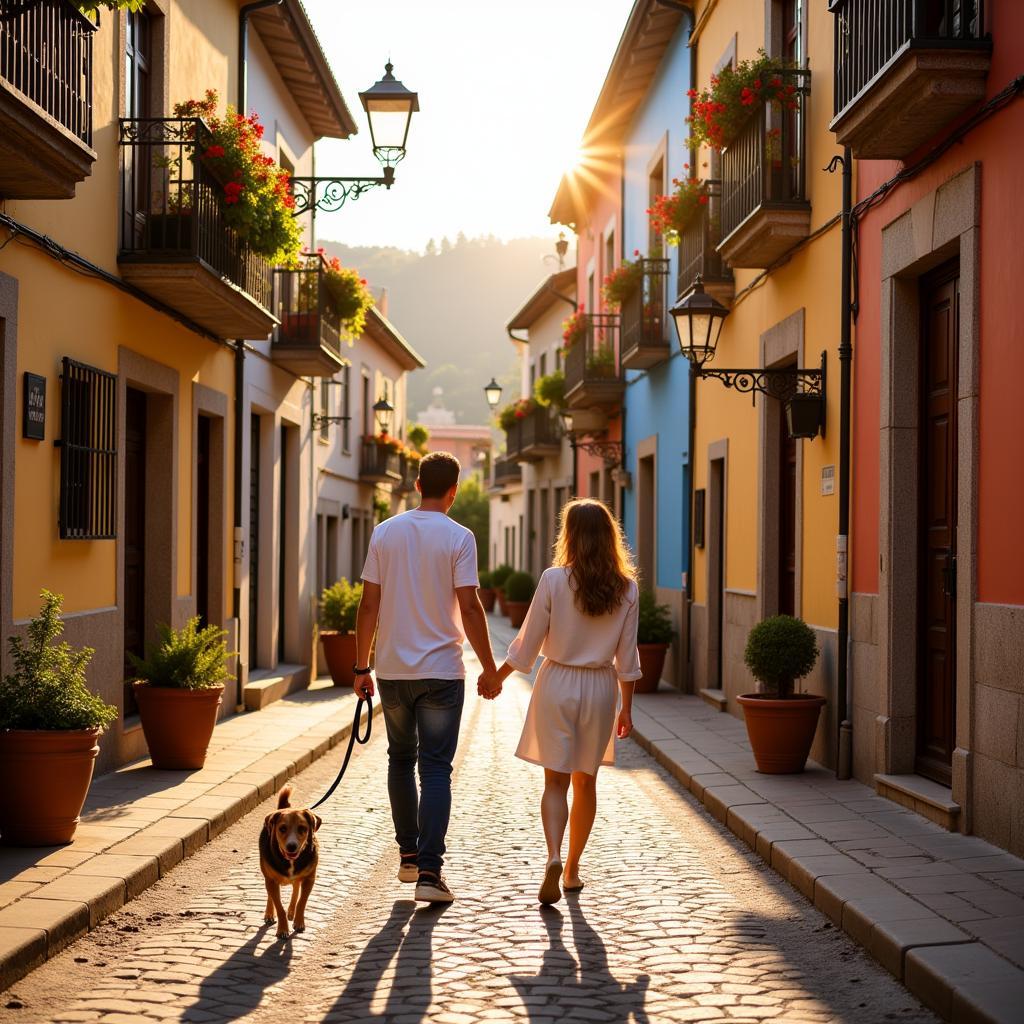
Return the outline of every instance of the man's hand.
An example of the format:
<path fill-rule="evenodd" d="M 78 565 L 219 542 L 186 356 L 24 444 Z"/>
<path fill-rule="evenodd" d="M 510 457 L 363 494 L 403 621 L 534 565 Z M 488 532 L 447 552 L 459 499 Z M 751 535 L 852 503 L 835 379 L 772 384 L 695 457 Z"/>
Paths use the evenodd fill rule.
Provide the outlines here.
<path fill-rule="evenodd" d="M 498 679 L 496 670 L 484 670 L 478 678 L 478 695 L 489 700 L 496 698 L 502 691 L 503 686 L 501 681 Z"/>
<path fill-rule="evenodd" d="M 375 693 L 374 681 L 372 674 L 367 673 L 362 675 L 356 675 L 353 684 L 353 689 L 358 697 L 367 698 L 372 698 Z"/>

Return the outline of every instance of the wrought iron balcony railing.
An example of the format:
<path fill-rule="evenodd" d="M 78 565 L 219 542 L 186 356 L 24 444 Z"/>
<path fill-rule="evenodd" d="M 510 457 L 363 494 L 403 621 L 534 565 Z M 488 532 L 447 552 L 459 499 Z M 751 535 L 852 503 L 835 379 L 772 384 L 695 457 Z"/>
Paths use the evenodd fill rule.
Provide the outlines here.
<path fill-rule="evenodd" d="M 621 364 L 624 369 L 645 369 L 668 358 L 670 351 L 667 323 L 669 260 L 664 258 L 644 258 L 640 261 L 640 274 L 635 288 L 621 303 Z"/>
<path fill-rule="evenodd" d="M 502 487 L 520 483 L 522 478 L 522 466 L 510 457 L 495 459 L 492 482 L 494 487 Z"/>
<path fill-rule="evenodd" d="M 983 0 L 831 0 L 830 9 L 834 16 L 834 117 L 831 127 L 840 143 L 852 145 L 856 157 L 904 157 L 982 96 L 993 41 L 985 35 Z"/>
<path fill-rule="evenodd" d="M 274 312 L 281 324 L 275 329 L 272 350 L 275 360 L 289 366 L 301 375 L 332 376 L 342 366 L 340 318 L 326 282 L 326 261 L 322 255 L 304 257 L 304 265 L 296 269 L 277 268 L 273 271 L 274 285 Z"/>
<path fill-rule="evenodd" d="M 32 5 L 22 5 L 18 14 L 0 16 L 0 78 L 37 106 L 88 147 L 92 146 L 92 125 L 93 37 L 97 26 L 83 15 L 74 4 L 65 0 L 38 0 Z"/>
<path fill-rule="evenodd" d="M 382 444 L 372 440 L 364 440 L 361 447 L 360 478 L 367 481 L 381 483 L 401 483 L 403 477 L 400 453 L 388 444 Z"/>
<path fill-rule="evenodd" d="M 274 322 L 269 312 L 272 301 L 271 269 L 266 259 L 256 253 L 226 222 L 222 182 L 201 155 L 213 139 L 206 124 L 199 118 L 121 119 L 120 126 L 122 193 L 119 260 L 124 275 L 139 279 L 137 283 L 173 306 L 182 310 L 217 333 L 237 329 L 241 332 L 222 336 L 261 337 L 267 334 Z M 211 296 L 211 282 L 204 280 L 206 309 L 202 295 L 190 296 L 182 285 L 187 278 L 180 265 L 191 264 L 235 287 Z M 161 264 L 161 271 L 125 271 L 126 264 Z M 242 324 L 225 315 L 231 306 L 236 314 L 248 314 L 251 324 Z"/>
<path fill-rule="evenodd" d="M 794 80 L 796 110 L 781 111 L 763 102 L 750 117 L 737 136 L 722 153 L 722 236 L 727 237 L 760 207 L 767 205 L 806 203 L 805 171 L 806 127 L 804 115 L 810 77 L 807 71 L 786 71 L 781 77 Z"/>
<path fill-rule="evenodd" d="M 565 392 L 567 404 L 574 408 L 598 408 L 615 407 L 621 402 L 623 383 L 617 354 L 620 319 L 618 313 L 584 314 L 585 331 L 571 346 L 565 356 Z"/>
<path fill-rule="evenodd" d="M 717 249 L 721 236 L 721 181 L 710 178 L 703 183 L 703 194 L 707 196 L 709 202 L 701 205 L 695 218 L 681 234 L 678 249 L 677 296 L 683 296 L 691 290 L 696 275 L 700 274 L 708 291 L 715 287 L 727 295 L 731 295 L 733 288 L 733 275 Z"/>
<path fill-rule="evenodd" d="M 549 455 L 556 454 L 561 450 L 561 440 L 553 412 L 549 408 L 537 407 L 533 409 L 506 431 L 506 461 L 535 461 Z"/>

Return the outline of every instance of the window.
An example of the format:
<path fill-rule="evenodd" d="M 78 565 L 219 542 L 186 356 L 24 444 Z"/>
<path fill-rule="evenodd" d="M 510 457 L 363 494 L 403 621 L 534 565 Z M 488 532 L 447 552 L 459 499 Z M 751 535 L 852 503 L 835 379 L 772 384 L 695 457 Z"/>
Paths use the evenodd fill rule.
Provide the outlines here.
<path fill-rule="evenodd" d="M 540 355 L 539 366 L 539 375 L 542 377 L 546 376 L 547 372 L 546 368 L 547 356 L 546 352 Z"/>
<path fill-rule="evenodd" d="M 666 190 L 664 176 L 664 160 L 660 159 L 650 173 L 648 181 L 648 208 L 654 208 L 657 196 L 664 194 Z M 656 232 L 649 219 L 648 224 L 648 255 L 654 253 L 661 245 L 661 238 Z"/>
<path fill-rule="evenodd" d="M 362 375 L 362 403 L 361 418 L 362 436 L 365 437 L 376 432 L 371 428 L 372 404 L 370 397 L 370 379 L 368 374 L 364 371 Z"/>
<path fill-rule="evenodd" d="M 117 378 L 113 375 L 64 357 L 62 375 L 60 458 L 59 535 L 61 539 L 111 539 L 116 537 L 117 431 Z"/>
<path fill-rule="evenodd" d="M 599 471 L 592 471 L 589 477 L 589 497 L 600 500 L 601 480 Z"/>
<path fill-rule="evenodd" d="M 152 36 L 150 16 L 144 11 L 127 13 L 127 27 L 125 53 L 125 113 L 128 118 L 143 118 L 152 116 L 151 77 Z"/>
<path fill-rule="evenodd" d="M 607 275 L 615 268 L 616 259 L 615 246 L 615 233 L 613 229 L 605 238 L 604 253 L 604 274 Z"/>
<path fill-rule="evenodd" d="M 319 437 L 321 441 L 325 443 L 329 442 L 329 436 L 330 422 L 325 418 L 331 416 L 331 380 L 328 378 L 321 378 L 320 384 L 319 403 L 319 412 L 322 417 L 319 428 Z"/>
<path fill-rule="evenodd" d="M 346 455 L 351 451 L 350 408 L 351 366 L 345 365 L 342 371 L 342 415 L 346 418 L 342 419 L 342 450 Z"/>

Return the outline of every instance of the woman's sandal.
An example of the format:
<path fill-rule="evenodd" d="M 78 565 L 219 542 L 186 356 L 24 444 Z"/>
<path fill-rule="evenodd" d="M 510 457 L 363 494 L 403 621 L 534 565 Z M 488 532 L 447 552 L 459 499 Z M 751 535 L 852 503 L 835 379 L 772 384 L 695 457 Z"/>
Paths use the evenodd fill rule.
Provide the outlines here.
<path fill-rule="evenodd" d="M 565 885 L 562 890 L 567 894 L 573 894 L 581 892 L 585 885 L 584 881 L 574 886 Z"/>
<path fill-rule="evenodd" d="M 550 861 L 547 865 L 544 878 L 538 894 L 538 901 L 544 905 L 553 905 L 561 899 L 562 892 L 559 884 L 563 869 L 561 861 Z"/>

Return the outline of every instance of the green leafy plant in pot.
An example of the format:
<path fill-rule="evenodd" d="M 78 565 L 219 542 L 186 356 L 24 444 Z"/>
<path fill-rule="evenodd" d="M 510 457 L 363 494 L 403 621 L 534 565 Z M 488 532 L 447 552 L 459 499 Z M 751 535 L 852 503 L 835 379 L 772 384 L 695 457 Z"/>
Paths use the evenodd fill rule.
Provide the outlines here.
<path fill-rule="evenodd" d="M 496 592 L 493 585 L 493 578 L 492 573 L 485 571 L 479 572 L 479 596 L 485 611 L 488 613 L 492 612 L 496 601 Z"/>
<path fill-rule="evenodd" d="M 655 692 L 662 675 L 667 652 L 675 634 L 669 605 L 659 604 L 651 592 L 642 590 L 639 598 L 637 643 L 643 677 L 635 683 L 635 691 L 641 693 Z"/>
<path fill-rule="evenodd" d="M 88 689 L 85 672 L 94 652 L 90 647 L 74 648 L 59 639 L 64 628 L 61 616 L 62 596 L 43 589 L 41 612 L 28 623 L 25 637 L 13 636 L 8 641 L 12 671 L 0 681 L 0 771 L 6 783 L 0 789 L 0 836 L 5 844 L 32 846 L 64 845 L 72 840 L 92 778 L 100 733 L 117 718 L 117 708 L 109 705 Z"/>
<path fill-rule="evenodd" d="M 226 644 L 227 631 L 214 624 L 203 626 L 199 617 L 193 617 L 179 631 L 166 624 L 158 625 L 158 642 L 149 647 L 146 658 L 130 655 L 131 662 L 139 677 L 133 684 L 143 730 L 154 767 L 165 770 L 195 770 L 203 767 L 221 703 L 225 680 L 232 678 L 228 668 L 229 654 Z"/>
<path fill-rule="evenodd" d="M 513 567 L 507 564 L 501 564 L 491 572 L 491 584 L 495 592 L 498 605 L 501 614 L 506 616 L 508 615 L 506 595 L 504 589 L 505 584 L 508 578 L 513 572 Z"/>
<path fill-rule="evenodd" d="M 512 572 L 504 582 L 504 591 L 508 617 L 512 626 L 517 628 L 522 625 L 536 588 L 535 580 L 528 572 Z"/>
<path fill-rule="evenodd" d="M 759 771 L 772 774 L 797 773 L 803 771 L 808 756 L 825 698 L 811 694 L 794 692 L 796 682 L 809 674 L 815 666 L 819 653 L 816 636 L 811 628 L 800 619 L 780 614 L 764 620 L 753 627 L 747 639 L 744 660 L 753 675 L 764 687 L 764 692 L 737 697 L 743 709 L 748 734 Z"/>
<path fill-rule="evenodd" d="M 363 590 L 362 583 L 351 583 L 343 577 L 322 591 L 320 603 L 320 636 L 329 673 L 335 686 L 350 688 L 354 681 L 353 669 L 356 658 L 356 642 L 355 631 L 356 617 Z"/>

